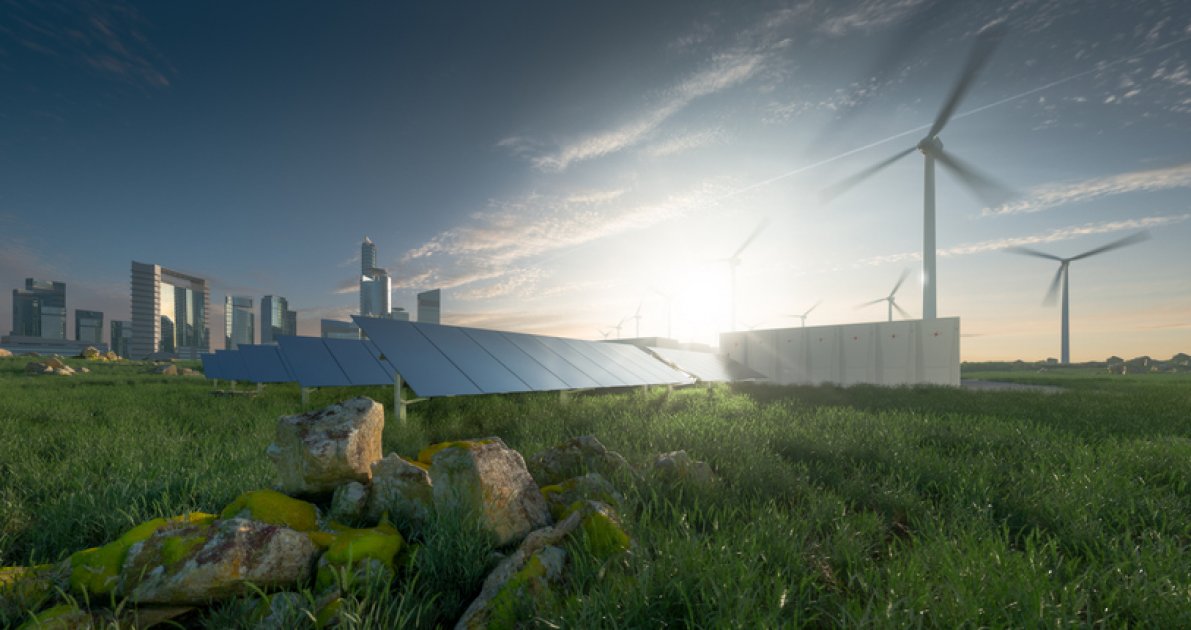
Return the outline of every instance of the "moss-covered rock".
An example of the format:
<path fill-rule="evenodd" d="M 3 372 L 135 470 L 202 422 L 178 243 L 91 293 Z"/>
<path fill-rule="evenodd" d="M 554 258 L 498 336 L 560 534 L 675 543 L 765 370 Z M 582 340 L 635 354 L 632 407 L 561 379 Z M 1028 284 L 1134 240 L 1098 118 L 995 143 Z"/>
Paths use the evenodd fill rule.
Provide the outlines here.
<path fill-rule="evenodd" d="M 79 593 L 87 592 L 93 595 L 106 595 L 116 589 L 123 564 L 130 548 L 135 544 L 145 540 L 160 530 L 168 528 L 175 528 L 208 524 L 214 520 L 214 515 L 195 512 L 167 519 L 159 518 L 147 521 L 129 530 L 114 541 L 100 547 L 82 550 L 71 555 L 69 560 L 70 568 L 69 582 L 72 589 Z"/>
<path fill-rule="evenodd" d="M 0 613 L 7 616 L 15 616 L 22 611 L 39 609 L 53 597 L 56 588 L 61 587 L 66 581 L 59 565 L 45 564 L 31 567 L 0 567 Z"/>
<path fill-rule="evenodd" d="M 18 628 L 18 630 L 88 630 L 96 627 L 95 621 L 90 613 L 80 608 L 75 604 L 69 603 L 52 607 L 36 614 Z"/>
<path fill-rule="evenodd" d="M 378 520 L 386 513 L 407 532 L 420 530 L 427 522 L 433 510 L 433 496 L 431 478 L 426 467 L 419 462 L 412 462 L 393 453 L 372 464 L 372 477 L 365 512 L 368 518 Z"/>
<path fill-rule="evenodd" d="M 594 472 L 613 478 L 631 471 L 630 467 L 621 455 L 607 449 L 595 436 L 587 435 L 574 438 L 528 457 L 527 466 L 529 471 L 538 484 L 544 486 L 558 484 L 565 480 Z"/>
<path fill-rule="evenodd" d="M 243 493 L 220 512 L 220 519 L 243 518 L 287 527 L 299 531 L 312 531 L 318 528 L 317 508 L 311 503 L 290 497 L 274 490 L 262 489 Z"/>
<path fill-rule="evenodd" d="M 556 520 L 564 518 L 570 507 L 578 501 L 590 500 L 602 502 L 619 509 L 623 502 L 623 498 L 613 485 L 597 472 L 564 481 L 558 484 L 542 487 L 541 492 L 546 500 L 552 515 Z"/>
<path fill-rule="evenodd" d="M 358 397 L 313 412 L 279 418 L 275 439 L 266 452 L 276 465 L 281 491 L 291 495 L 326 495 L 349 480 L 367 484 L 371 477 L 371 464 L 381 458 L 381 440 L 384 424 L 384 406 L 365 397 Z"/>
<path fill-rule="evenodd" d="M 316 585 L 320 588 L 325 588 L 334 584 L 336 572 L 347 570 L 353 573 L 366 573 L 377 569 L 391 575 L 394 569 L 393 562 L 404 543 L 404 539 L 393 525 L 387 521 L 383 521 L 374 528 L 354 529 L 336 524 L 332 526 L 333 539 L 319 559 Z"/>

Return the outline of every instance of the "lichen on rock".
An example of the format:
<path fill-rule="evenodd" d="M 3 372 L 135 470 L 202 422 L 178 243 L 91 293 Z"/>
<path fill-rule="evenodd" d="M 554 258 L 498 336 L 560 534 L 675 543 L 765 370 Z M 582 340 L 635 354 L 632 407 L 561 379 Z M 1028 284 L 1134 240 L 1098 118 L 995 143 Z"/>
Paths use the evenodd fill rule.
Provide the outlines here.
<path fill-rule="evenodd" d="M 243 518 L 278 525 L 282 525 L 298 531 L 312 531 L 318 528 L 317 509 L 313 504 L 294 498 L 273 490 L 263 489 L 243 493 L 221 511 L 220 518 L 226 519 L 235 518 Z"/>
<path fill-rule="evenodd" d="M 384 423 L 384 410 L 382 405 L 368 398 L 360 397 L 331 405 L 321 410 L 280 418 L 277 425 L 275 442 L 268 447 L 267 454 L 275 463 L 278 473 L 280 490 L 291 495 L 316 495 L 330 493 L 338 486 L 350 481 L 366 483 L 371 479 L 371 464 L 381 458 L 381 439 Z"/>

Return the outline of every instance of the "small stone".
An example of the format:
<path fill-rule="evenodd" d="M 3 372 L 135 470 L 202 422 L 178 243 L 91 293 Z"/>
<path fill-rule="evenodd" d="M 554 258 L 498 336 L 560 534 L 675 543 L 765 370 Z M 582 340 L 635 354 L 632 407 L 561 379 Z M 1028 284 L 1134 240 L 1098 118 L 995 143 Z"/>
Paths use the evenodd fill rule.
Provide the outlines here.
<path fill-rule="evenodd" d="M 352 481 L 336 488 L 334 492 L 330 512 L 331 518 L 338 520 L 354 520 L 359 518 L 363 515 L 369 496 L 369 488 L 358 482 Z M 375 462 L 373 466 L 375 484 Z"/>
<path fill-rule="evenodd" d="M 6 349 L 0 348 L 0 357 L 9 357 L 13 356 L 12 352 Z"/>
<path fill-rule="evenodd" d="M 613 476 L 630 468 L 622 456 L 613 451 L 609 451 L 595 436 L 586 435 L 574 438 L 531 456 L 527 464 L 529 470 L 539 485 L 551 485 L 592 472 L 598 472 L 606 476 Z"/>
<path fill-rule="evenodd" d="M 100 357 L 100 353 L 98 349 L 92 346 L 87 346 L 80 354 L 80 358 L 94 359 Z"/>
<path fill-rule="evenodd" d="M 155 374 L 170 376 L 174 376 L 178 375 L 178 367 L 172 363 L 154 367 L 151 372 Z"/>
<path fill-rule="evenodd" d="M 594 500 L 618 507 L 623 504 L 623 498 L 613 485 L 598 473 L 590 473 L 583 476 L 570 479 L 557 484 L 541 488 L 541 492 L 546 500 L 552 515 L 556 519 L 562 518 L 563 514 L 574 504 L 579 501 Z"/>
<path fill-rule="evenodd" d="M 42 362 L 46 365 L 52 368 L 59 369 L 66 367 L 66 365 L 60 358 L 56 357 L 51 357 Z"/>
<path fill-rule="evenodd" d="M 657 455 L 653 465 L 654 474 L 660 479 L 666 482 L 688 482 L 700 485 L 709 485 L 715 482 L 716 478 L 710 466 L 705 462 L 693 460 L 684 450 L 680 450 Z"/>
<path fill-rule="evenodd" d="M 426 523 L 433 509 L 434 501 L 431 478 L 424 463 L 407 461 L 394 452 L 372 464 L 372 480 L 367 501 L 366 514 L 369 519 L 378 520 L 386 513 L 397 525 L 417 529 Z"/>
<path fill-rule="evenodd" d="M 360 397 L 332 405 L 317 411 L 280 418 L 277 425 L 275 442 L 268 447 L 267 453 L 277 467 L 280 490 L 291 495 L 325 494 L 350 481 L 366 483 L 371 479 L 371 464 L 381 458 L 381 439 L 384 423 L 384 411 L 382 405 L 368 398 Z"/>

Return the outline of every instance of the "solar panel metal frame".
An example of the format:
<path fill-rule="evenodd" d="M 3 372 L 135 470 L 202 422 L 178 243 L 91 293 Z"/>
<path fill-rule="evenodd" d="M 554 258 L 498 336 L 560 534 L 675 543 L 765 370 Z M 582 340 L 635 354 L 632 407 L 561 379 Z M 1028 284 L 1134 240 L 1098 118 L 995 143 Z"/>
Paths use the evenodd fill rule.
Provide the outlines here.
<path fill-rule="evenodd" d="M 603 388 L 689 383 L 694 380 L 637 348 L 612 349 L 595 342 L 488 330 L 352 316 L 356 322 L 417 395 L 426 397 Z"/>
<path fill-rule="evenodd" d="M 218 356 L 223 368 L 222 374 L 225 379 L 233 381 L 251 381 L 250 375 L 241 355 L 235 350 L 215 350 Z"/>
<path fill-rule="evenodd" d="M 381 353 L 371 351 L 371 342 L 364 340 L 323 338 L 322 341 L 346 378 L 353 386 L 376 385 L 390 385 L 394 383 L 395 372 L 392 366 L 378 358 Z"/>
<path fill-rule="evenodd" d="M 261 344 L 257 345 L 240 345 L 238 349 L 242 356 L 254 383 L 279 383 L 292 382 L 296 380 L 285 363 L 281 358 L 279 348 L 274 345 Z"/>
<path fill-rule="evenodd" d="M 325 343 L 325 339 L 316 337 L 278 336 L 277 340 L 281 354 L 291 373 L 303 388 L 313 387 L 351 386 L 351 382 Z"/>

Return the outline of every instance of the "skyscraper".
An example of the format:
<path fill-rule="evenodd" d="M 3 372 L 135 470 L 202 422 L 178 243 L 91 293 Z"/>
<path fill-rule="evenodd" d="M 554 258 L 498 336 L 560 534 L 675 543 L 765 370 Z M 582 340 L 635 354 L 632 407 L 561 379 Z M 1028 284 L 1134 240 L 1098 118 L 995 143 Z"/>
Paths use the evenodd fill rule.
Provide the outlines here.
<path fill-rule="evenodd" d="M 252 298 L 244 296 L 234 296 L 228 295 L 225 299 L 225 349 L 232 350 L 242 344 L 253 344 L 255 338 L 253 304 Z"/>
<path fill-rule="evenodd" d="M 13 324 L 12 335 L 62 340 L 66 340 L 66 309 L 65 282 L 40 281 L 27 277 L 24 291 L 13 289 Z"/>
<path fill-rule="evenodd" d="M 129 358 L 129 348 L 132 337 L 132 325 L 130 321 L 122 320 L 113 320 L 110 324 L 110 349 L 122 358 Z"/>
<path fill-rule="evenodd" d="M 133 261 L 131 271 L 131 318 L 133 332 L 128 351 L 132 358 L 140 359 L 156 352 L 174 353 L 183 358 L 198 358 L 200 354 L 209 352 L 209 330 L 207 326 L 207 305 L 209 301 L 209 287 L 204 279 L 176 272 L 157 265 Z"/>
<path fill-rule="evenodd" d="M 104 314 L 102 312 L 77 309 L 75 311 L 75 340 L 82 342 L 86 342 L 98 345 L 102 344 Z"/>
<path fill-rule="evenodd" d="M 361 275 L 369 275 L 370 270 L 376 267 L 377 250 L 375 245 L 367 235 L 361 245 Z"/>
<path fill-rule="evenodd" d="M 296 335 L 296 312 L 288 310 L 288 303 L 285 297 L 267 295 L 262 298 L 260 319 L 261 325 L 261 344 L 275 343 L 275 337 L 279 335 Z"/>
<path fill-rule="evenodd" d="M 436 289 L 417 294 L 417 322 L 422 323 L 426 323 L 439 324 L 441 311 L 441 289 Z"/>
<path fill-rule="evenodd" d="M 366 236 L 361 246 L 361 277 L 359 287 L 360 315 L 371 317 L 388 317 L 391 310 L 391 297 L 392 283 L 386 269 L 376 267 L 377 251 L 375 244 Z"/>

